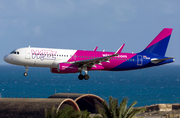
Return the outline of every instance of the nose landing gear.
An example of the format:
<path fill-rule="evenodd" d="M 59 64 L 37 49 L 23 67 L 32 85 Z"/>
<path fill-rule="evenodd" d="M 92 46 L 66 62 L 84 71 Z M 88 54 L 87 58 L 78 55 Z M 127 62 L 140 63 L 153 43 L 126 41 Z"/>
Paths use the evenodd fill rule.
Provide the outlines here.
<path fill-rule="evenodd" d="M 27 70 L 28 72 L 28 66 L 25 66 L 26 70 L 25 68 L 26 72 L 22 75 L 27 76 L 28 75 Z"/>
<path fill-rule="evenodd" d="M 22 75 L 27 76 L 28 74 L 26 72 Z"/>

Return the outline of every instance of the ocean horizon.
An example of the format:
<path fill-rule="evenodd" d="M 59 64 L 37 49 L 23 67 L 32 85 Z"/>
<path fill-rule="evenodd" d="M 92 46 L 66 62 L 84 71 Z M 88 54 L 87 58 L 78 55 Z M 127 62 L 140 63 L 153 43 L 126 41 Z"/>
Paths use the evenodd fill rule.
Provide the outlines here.
<path fill-rule="evenodd" d="M 89 71 L 90 79 L 88 80 L 79 80 L 78 77 L 79 73 L 71 74 L 55 74 L 51 73 L 49 68 L 41 68 L 29 67 L 28 73 L 28 77 L 22 76 L 26 69 L 22 66 L 8 65 L 0 65 L 0 97 L 5 98 L 5 97 L 24 98 L 46 98 L 56 93 L 73 93 L 94 94 L 99 96 L 108 102 L 109 96 L 113 96 L 113 98 L 117 98 L 120 102 L 122 99 L 127 97 L 130 105 L 134 101 L 138 102 L 136 105 L 137 107 L 155 104 L 168 103 L 180 103 L 180 96 L 179 92 L 180 88 L 180 65 L 168 64 L 170 65 L 166 65 L 148 68 L 138 70 L 124 71 Z"/>

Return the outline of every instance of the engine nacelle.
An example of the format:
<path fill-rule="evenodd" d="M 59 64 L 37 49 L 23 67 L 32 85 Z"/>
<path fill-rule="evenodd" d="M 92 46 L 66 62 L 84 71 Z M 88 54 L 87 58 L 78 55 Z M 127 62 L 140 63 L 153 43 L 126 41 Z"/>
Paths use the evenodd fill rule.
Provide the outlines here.
<path fill-rule="evenodd" d="M 77 65 L 66 63 L 59 63 L 58 66 L 58 68 L 51 68 L 51 72 L 54 73 L 75 73 L 79 71 L 77 70 L 79 70 Z"/>

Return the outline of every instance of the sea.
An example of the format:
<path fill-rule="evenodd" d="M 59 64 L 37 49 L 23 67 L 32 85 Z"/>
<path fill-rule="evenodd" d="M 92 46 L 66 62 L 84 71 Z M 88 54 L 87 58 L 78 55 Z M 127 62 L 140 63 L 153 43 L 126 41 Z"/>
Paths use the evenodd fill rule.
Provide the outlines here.
<path fill-rule="evenodd" d="M 87 73 L 91 76 L 89 80 L 78 80 L 79 73 L 67 74 L 55 74 L 51 73 L 49 68 L 29 67 L 28 73 L 28 77 L 22 76 L 26 69 L 22 66 L 8 65 L 0 65 L 0 97 L 3 98 L 46 98 L 56 93 L 73 93 L 94 94 L 99 96 L 104 99 L 108 102 L 110 96 L 117 99 L 120 103 L 123 98 L 128 98 L 128 105 L 135 101 L 137 101 L 136 107 L 154 105 L 152 104 L 171 103 L 180 103 L 180 65 L 168 64 L 170 65 L 165 65 L 154 67 L 136 70 L 126 71 L 91 71 Z"/>

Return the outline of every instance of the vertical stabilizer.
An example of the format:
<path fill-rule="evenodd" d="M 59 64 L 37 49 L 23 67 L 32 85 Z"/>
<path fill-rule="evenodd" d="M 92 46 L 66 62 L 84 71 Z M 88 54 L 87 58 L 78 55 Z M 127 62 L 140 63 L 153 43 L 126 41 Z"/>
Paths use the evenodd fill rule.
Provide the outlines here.
<path fill-rule="evenodd" d="M 173 29 L 171 28 L 164 28 L 154 39 L 142 52 L 143 53 L 151 53 L 161 56 L 165 56 L 166 51 L 170 38 L 171 34 Z"/>

